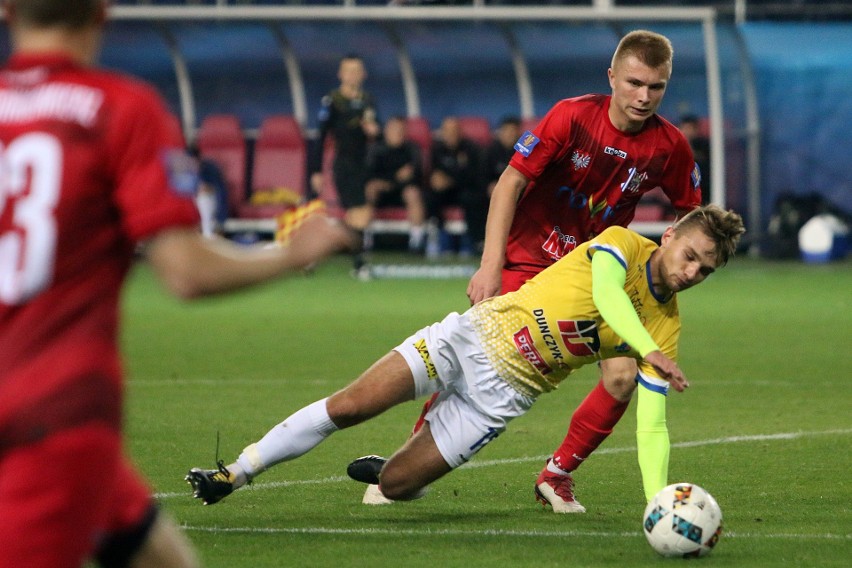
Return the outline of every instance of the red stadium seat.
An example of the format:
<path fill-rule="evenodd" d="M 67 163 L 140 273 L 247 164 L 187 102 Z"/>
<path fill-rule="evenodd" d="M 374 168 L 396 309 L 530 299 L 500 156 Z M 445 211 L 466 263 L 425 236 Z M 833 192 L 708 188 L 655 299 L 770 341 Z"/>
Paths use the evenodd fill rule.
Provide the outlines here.
<path fill-rule="evenodd" d="M 406 122 L 407 137 L 419 147 L 423 161 L 423 170 L 424 176 L 428 176 L 428 172 L 431 162 L 431 149 L 433 138 L 431 129 L 427 120 L 422 117 L 407 117 Z"/>
<path fill-rule="evenodd" d="M 462 133 L 462 135 L 477 144 L 482 148 L 486 148 L 491 142 L 493 137 L 489 121 L 486 118 L 477 116 L 459 116 L 458 118 Z"/>
<path fill-rule="evenodd" d="M 252 174 L 252 201 L 241 205 L 237 216 L 245 218 L 264 218 L 275 217 L 288 207 L 301 201 L 306 193 L 307 171 L 307 152 L 306 145 L 300 126 L 294 117 L 287 115 L 273 115 L 264 119 L 260 127 L 254 151 Z"/>
<path fill-rule="evenodd" d="M 197 135 L 197 144 L 201 156 L 213 161 L 221 168 L 223 176 L 228 186 L 228 202 L 230 214 L 237 215 L 246 198 L 245 187 L 246 165 L 246 144 L 237 116 L 229 114 L 216 114 L 207 116 L 202 122 Z"/>
<path fill-rule="evenodd" d="M 536 127 L 541 120 L 541 117 L 528 117 L 521 120 L 521 132 L 532 131 Z"/>
<path fill-rule="evenodd" d="M 333 167 L 335 156 L 335 144 L 332 136 L 328 136 L 325 140 L 324 146 L 322 163 L 323 183 L 319 193 L 319 198 L 324 201 L 328 209 L 329 214 L 337 218 L 342 218 L 344 215 L 344 211 L 340 204 L 339 196 L 334 179 Z"/>

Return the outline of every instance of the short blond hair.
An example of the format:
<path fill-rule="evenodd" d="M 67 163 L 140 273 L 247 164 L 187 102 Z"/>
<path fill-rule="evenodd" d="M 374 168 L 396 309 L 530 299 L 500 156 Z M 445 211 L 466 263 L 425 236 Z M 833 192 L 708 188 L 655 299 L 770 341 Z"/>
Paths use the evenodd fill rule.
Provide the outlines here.
<path fill-rule="evenodd" d="M 624 36 L 619 43 L 612 58 L 611 65 L 613 70 L 619 62 L 629 56 L 634 56 L 641 62 L 651 68 L 667 67 L 670 75 L 672 69 L 673 49 L 671 42 L 666 36 L 646 30 L 635 30 Z"/>
<path fill-rule="evenodd" d="M 672 226 L 676 237 L 688 229 L 697 228 L 714 241 L 716 245 L 716 253 L 719 260 L 719 266 L 725 265 L 730 257 L 734 255 L 741 237 L 746 231 L 741 216 L 732 210 L 726 211 L 714 204 L 711 204 L 694 209 L 685 215 Z"/>

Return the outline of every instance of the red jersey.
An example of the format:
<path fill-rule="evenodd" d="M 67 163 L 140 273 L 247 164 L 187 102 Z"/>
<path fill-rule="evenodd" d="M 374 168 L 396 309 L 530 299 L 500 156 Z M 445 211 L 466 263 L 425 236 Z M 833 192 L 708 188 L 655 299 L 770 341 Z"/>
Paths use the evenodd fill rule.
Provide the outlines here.
<path fill-rule="evenodd" d="M 193 200 L 197 178 L 193 161 L 187 156 L 160 97 L 148 86 L 117 74 L 82 67 L 62 56 L 15 55 L 0 72 L 0 444 L 25 441 L 38 433 L 22 431 L 23 426 L 52 417 L 38 428 L 59 428 L 88 414 L 120 421 L 121 382 L 117 343 L 119 289 L 131 264 L 136 244 L 167 227 L 196 225 L 198 217 Z"/>
<path fill-rule="evenodd" d="M 552 108 L 532 132 L 526 132 L 515 146 L 516 152 L 509 163 L 531 181 L 519 201 L 508 238 L 505 267 L 532 272 L 542 270 L 581 244 L 613 225 L 627 226 L 632 220 L 641 195 L 658 187 L 663 189 L 676 209 L 690 209 L 701 204 L 699 181 L 692 152 L 688 142 L 676 127 L 658 115 L 649 118 L 640 132 L 632 134 L 621 132 L 613 126 L 608 116 L 611 96 L 588 95 L 560 101 Z"/>

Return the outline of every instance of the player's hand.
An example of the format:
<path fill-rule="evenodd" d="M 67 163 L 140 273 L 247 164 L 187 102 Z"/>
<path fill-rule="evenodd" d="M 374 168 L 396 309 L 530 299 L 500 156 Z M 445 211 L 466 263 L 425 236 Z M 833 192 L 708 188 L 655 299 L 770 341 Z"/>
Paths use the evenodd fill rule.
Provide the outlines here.
<path fill-rule="evenodd" d="M 659 351 L 652 351 L 645 356 L 645 361 L 652 365 L 662 378 L 668 381 L 673 388 L 678 392 L 682 392 L 689 387 L 689 383 L 683 372 L 676 363 Z"/>
<path fill-rule="evenodd" d="M 493 270 L 481 266 L 472 277 L 467 288 L 467 294 L 472 305 L 477 303 L 483 300 L 497 295 L 500 291 L 502 282 L 501 279 L 501 269 Z"/>

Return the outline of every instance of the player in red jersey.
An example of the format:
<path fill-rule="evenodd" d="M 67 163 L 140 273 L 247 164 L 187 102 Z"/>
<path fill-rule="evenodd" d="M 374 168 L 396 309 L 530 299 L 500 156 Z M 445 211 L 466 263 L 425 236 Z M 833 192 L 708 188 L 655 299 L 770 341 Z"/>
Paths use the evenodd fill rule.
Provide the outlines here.
<path fill-rule="evenodd" d="M 137 247 L 141 244 L 152 267 L 168 289 L 178 297 L 189 298 L 243 287 L 301 268 L 343 246 L 348 238 L 344 229 L 320 216 L 306 222 L 286 247 L 246 249 L 200 236 L 194 198 L 197 181 L 194 161 L 186 155 L 159 95 L 141 82 L 93 68 L 106 15 L 104 0 L 5 0 L 14 53 L 0 72 L 0 519 L 0 567 L 77 568 L 94 556 L 104 566 L 194 567 L 198 563 L 187 540 L 166 516 L 157 513 L 148 488 L 123 455 L 121 435 L 123 388 L 117 342 L 119 293 Z"/>
<path fill-rule="evenodd" d="M 680 215 L 701 204 L 700 177 L 689 144 L 676 127 L 656 114 L 671 77 L 673 49 L 667 37 L 639 29 L 624 36 L 616 49 L 608 74 L 612 95 L 590 95 L 559 101 L 533 130 L 524 133 L 515 146 L 516 152 L 493 190 L 487 221 L 485 245 L 479 270 L 472 277 L 467 290 L 471 303 L 518 289 L 525 282 L 582 243 L 613 225 L 627 226 L 633 218 L 637 204 L 643 194 L 660 186 Z M 572 472 L 605 440 L 626 409 L 636 385 L 637 365 L 628 358 L 601 361 L 602 380 L 573 414 L 567 436 L 536 482 L 536 497 L 557 512 L 582 512 L 586 510 L 574 499 Z M 372 486 L 365 494 L 364 503 L 386 503 Z M 432 401 L 428 401 L 414 429 L 418 430 Z"/>

